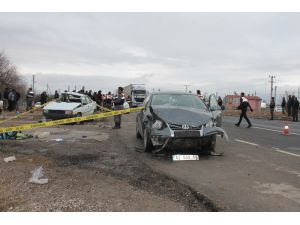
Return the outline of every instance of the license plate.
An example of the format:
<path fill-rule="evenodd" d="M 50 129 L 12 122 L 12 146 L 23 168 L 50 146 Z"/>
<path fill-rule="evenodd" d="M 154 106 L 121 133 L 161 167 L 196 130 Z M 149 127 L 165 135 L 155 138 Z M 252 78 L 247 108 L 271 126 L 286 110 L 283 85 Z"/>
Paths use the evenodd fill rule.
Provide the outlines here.
<path fill-rule="evenodd" d="M 190 160 L 199 160 L 199 156 L 197 155 L 174 155 L 172 156 L 173 160 L 173 161 L 177 161 Z"/>

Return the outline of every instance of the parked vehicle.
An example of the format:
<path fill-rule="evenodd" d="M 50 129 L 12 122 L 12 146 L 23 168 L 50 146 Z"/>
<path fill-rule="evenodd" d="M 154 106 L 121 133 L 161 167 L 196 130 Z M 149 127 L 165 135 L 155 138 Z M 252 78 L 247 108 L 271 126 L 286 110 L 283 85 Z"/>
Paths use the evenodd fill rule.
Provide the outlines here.
<path fill-rule="evenodd" d="M 145 84 L 131 84 L 129 85 L 124 87 L 123 90 L 125 97 L 127 100 L 127 101 L 131 107 L 137 107 L 142 106 L 147 94 L 146 91 Z"/>
<path fill-rule="evenodd" d="M 55 102 L 52 102 L 45 106 L 43 110 L 43 114 L 46 118 L 47 119 L 59 119 L 85 116 L 93 114 L 97 109 L 97 107 L 96 102 L 95 102 L 89 97 L 83 94 L 78 93 L 74 92 L 64 92 L 66 93 L 62 93 L 61 98 Z"/>
<path fill-rule="evenodd" d="M 144 139 L 144 151 L 152 151 L 157 152 L 163 150 L 163 149 L 170 150 L 178 148 L 183 149 L 187 149 L 191 148 L 206 152 L 213 152 L 215 149 L 217 134 L 226 135 L 225 131 L 220 127 L 222 122 L 221 108 L 218 104 L 214 94 L 210 95 L 208 105 L 202 100 L 193 94 L 173 92 L 156 92 L 148 95 L 144 103 L 145 108 L 138 112 L 136 119 L 136 137 Z"/>

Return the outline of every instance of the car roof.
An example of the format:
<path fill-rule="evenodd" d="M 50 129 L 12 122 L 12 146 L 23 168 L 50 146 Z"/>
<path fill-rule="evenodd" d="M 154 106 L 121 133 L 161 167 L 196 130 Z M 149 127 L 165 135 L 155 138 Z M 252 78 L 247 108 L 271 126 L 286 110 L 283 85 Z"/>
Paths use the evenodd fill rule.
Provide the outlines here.
<path fill-rule="evenodd" d="M 75 92 L 65 92 L 61 94 L 63 95 L 67 95 L 65 94 L 70 95 L 74 95 L 82 97 L 85 97 L 87 95 Z"/>
<path fill-rule="evenodd" d="M 165 91 L 161 92 L 151 92 L 150 94 L 154 95 L 167 94 L 182 95 L 195 95 L 194 93 L 190 93 L 177 91 Z"/>

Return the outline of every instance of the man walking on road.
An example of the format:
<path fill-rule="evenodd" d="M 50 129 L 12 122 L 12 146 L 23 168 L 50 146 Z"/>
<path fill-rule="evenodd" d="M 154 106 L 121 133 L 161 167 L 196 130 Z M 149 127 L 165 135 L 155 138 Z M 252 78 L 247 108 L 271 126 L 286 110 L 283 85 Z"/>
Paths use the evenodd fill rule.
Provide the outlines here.
<path fill-rule="evenodd" d="M 275 104 L 275 100 L 273 96 L 270 103 L 270 113 L 271 117 L 270 120 L 271 120 L 275 119 L 273 118 L 274 116 Z"/>
<path fill-rule="evenodd" d="M 293 121 L 296 122 L 298 122 L 298 118 L 299 106 L 299 102 L 295 96 L 293 103 L 292 110 Z"/>
<path fill-rule="evenodd" d="M 117 98 L 113 101 L 114 105 L 114 110 L 121 110 L 123 109 L 123 105 L 125 100 L 125 95 L 123 93 L 123 88 L 121 87 L 118 88 L 118 93 Z M 121 127 L 121 115 L 118 115 L 114 116 L 115 127 L 114 125 L 113 129 L 120 129 Z"/>
<path fill-rule="evenodd" d="M 241 93 L 240 104 L 239 108 L 241 111 L 240 118 L 238 123 L 234 124 L 238 127 L 239 127 L 241 122 L 243 118 L 244 117 L 248 124 L 248 127 L 246 128 L 250 128 L 252 125 L 250 121 L 247 116 L 247 110 L 249 106 L 250 109 L 252 113 L 253 110 L 250 105 L 248 101 L 245 97 L 244 92 Z"/>

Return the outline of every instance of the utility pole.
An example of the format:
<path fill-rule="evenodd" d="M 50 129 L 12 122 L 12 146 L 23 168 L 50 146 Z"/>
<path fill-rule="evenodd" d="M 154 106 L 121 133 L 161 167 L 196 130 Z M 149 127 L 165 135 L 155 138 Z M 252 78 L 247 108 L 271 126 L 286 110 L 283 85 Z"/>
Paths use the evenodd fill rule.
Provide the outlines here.
<path fill-rule="evenodd" d="M 187 88 L 190 86 L 192 86 L 187 84 L 183 86 L 187 87 L 186 88 L 186 92 L 187 92 Z"/>
<path fill-rule="evenodd" d="M 34 92 L 35 79 L 35 75 L 32 75 L 32 91 Z"/>
<path fill-rule="evenodd" d="M 275 105 L 276 105 L 277 91 L 277 87 L 279 86 L 275 86 L 275 92 L 274 97 Z"/>
<path fill-rule="evenodd" d="M 269 75 L 269 78 L 271 78 L 271 88 L 270 99 L 270 103 L 273 96 L 273 85 L 275 76 L 271 75 Z"/>
<path fill-rule="evenodd" d="M 300 87 L 298 87 L 298 102 L 300 98 Z"/>

